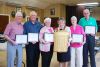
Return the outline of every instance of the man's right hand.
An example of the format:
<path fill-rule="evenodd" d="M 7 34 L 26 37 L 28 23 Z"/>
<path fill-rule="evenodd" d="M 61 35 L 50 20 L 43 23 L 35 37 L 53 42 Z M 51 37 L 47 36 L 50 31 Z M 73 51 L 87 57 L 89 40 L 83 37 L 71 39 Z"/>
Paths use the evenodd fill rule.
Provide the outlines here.
<path fill-rule="evenodd" d="M 17 41 L 12 41 L 13 46 L 14 45 L 19 45 L 15 42 Z"/>

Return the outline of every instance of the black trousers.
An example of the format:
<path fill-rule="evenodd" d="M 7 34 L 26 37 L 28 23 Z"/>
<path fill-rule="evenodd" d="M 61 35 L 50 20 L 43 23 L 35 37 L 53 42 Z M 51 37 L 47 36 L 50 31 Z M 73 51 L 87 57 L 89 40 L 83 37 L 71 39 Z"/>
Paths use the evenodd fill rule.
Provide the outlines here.
<path fill-rule="evenodd" d="M 90 35 L 86 35 L 86 42 L 83 47 L 83 67 L 88 67 L 88 52 L 89 50 L 90 60 L 91 67 L 96 67 L 95 58 L 94 52 L 95 42 L 95 37 Z"/>
<path fill-rule="evenodd" d="M 53 46 L 52 44 L 49 52 L 42 52 L 41 50 L 42 62 L 42 67 L 50 67 L 50 65 L 53 53 Z"/>
<path fill-rule="evenodd" d="M 34 44 L 30 43 L 27 45 L 26 46 L 26 59 L 27 67 L 38 67 L 38 63 L 40 55 L 39 44 L 39 43 Z"/>

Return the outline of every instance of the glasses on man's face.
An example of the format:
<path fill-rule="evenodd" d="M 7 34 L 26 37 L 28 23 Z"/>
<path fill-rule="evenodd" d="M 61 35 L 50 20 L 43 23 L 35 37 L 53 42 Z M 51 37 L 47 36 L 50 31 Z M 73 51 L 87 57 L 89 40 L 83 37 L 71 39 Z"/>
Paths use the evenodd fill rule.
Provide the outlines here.
<path fill-rule="evenodd" d="M 36 17 L 38 15 L 31 15 L 32 17 Z"/>
<path fill-rule="evenodd" d="M 24 18 L 21 16 L 17 16 L 18 20 L 20 17 L 20 19 Z"/>
<path fill-rule="evenodd" d="M 84 13 L 85 15 L 90 13 Z"/>

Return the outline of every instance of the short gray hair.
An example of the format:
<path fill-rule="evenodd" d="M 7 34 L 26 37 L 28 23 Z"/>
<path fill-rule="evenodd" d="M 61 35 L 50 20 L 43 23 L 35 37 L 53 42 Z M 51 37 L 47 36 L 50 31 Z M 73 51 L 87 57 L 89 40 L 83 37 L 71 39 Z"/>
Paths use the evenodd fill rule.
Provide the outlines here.
<path fill-rule="evenodd" d="M 44 19 L 44 23 L 49 22 L 51 22 L 51 18 L 48 17 Z"/>
<path fill-rule="evenodd" d="M 30 14 L 30 16 L 34 14 L 37 15 L 36 11 L 31 11 Z"/>
<path fill-rule="evenodd" d="M 77 17 L 76 16 L 72 16 L 71 19 L 77 19 Z"/>
<path fill-rule="evenodd" d="M 17 11 L 15 15 L 15 17 L 22 16 L 23 16 L 23 15 L 21 11 Z"/>
<path fill-rule="evenodd" d="M 65 21 L 65 19 L 63 18 L 59 18 L 58 21 L 63 20 L 61 21 Z"/>

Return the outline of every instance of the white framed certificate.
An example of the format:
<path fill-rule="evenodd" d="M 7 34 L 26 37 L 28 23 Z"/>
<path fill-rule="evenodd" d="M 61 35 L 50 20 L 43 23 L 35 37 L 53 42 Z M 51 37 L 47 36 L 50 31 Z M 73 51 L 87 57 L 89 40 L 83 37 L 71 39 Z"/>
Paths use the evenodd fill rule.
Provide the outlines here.
<path fill-rule="evenodd" d="M 95 34 L 96 32 L 96 27 L 94 26 L 85 26 L 85 33 L 88 34 Z"/>
<path fill-rule="evenodd" d="M 28 42 L 34 42 L 32 41 L 38 42 L 39 40 L 39 34 L 37 33 L 28 33 Z"/>
<path fill-rule="evenodd" d="M 82 43 L 84 40 L 84 38 L 82 34 L 72 34 L 72 42 L 75 43 Z"/>
<path fill-rule="evenodd" d="M 26 44 L 27 42 L 27 35 L 16 35 L 16 43 L 19 44 Z"/>
<path fill-rule="evenodd" d="M 44 36 L 44 40 L 48 42 L 54 42 L 54 34 L 52 33 L 45 33 Z"/>

